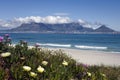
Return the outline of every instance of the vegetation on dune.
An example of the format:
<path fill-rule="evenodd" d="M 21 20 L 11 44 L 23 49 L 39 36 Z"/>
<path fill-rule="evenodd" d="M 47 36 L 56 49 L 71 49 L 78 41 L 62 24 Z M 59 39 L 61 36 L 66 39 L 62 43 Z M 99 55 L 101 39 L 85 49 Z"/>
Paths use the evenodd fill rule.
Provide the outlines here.
<path fill-rule="evenodd" d="M 4 37 L 0 37 L 0 80 L 120 80 L 120 67 L 116 67 L 100 66 L 91 66 L 79 63 L 78 63 L 73 59 L 64 53 L 60 50 L 55 51 L 46 49 L 40 48 L 38 44 L 36 44 L 33 48 L 29 48 L 26 41 L 20 41 L 16 46 L 12 46 L 11 43 L 11 39 L 8 34 L 4 34 L 6 35 Z"/>

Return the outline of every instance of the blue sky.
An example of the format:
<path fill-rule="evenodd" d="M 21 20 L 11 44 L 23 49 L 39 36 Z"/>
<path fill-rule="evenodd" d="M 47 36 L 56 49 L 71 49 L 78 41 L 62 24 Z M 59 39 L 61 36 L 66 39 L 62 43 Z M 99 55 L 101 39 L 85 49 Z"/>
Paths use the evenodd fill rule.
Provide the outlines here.
<path fill-rule="evenodd" d="M 109 27 L 113 29 L 118 30 L 120 31 L 120 0 L 0 0 L 0 19 L 5 20 L 10 20 L 16 17 L 36 16 L 41 16 L 43 17 L 51 15 L 53 16 L 56 15 L 62 16 L 66 16 L 72 19 L 73 20 L 82 19 L 89 22 L 93 23 L 98 22 L 108 25 Z"/>

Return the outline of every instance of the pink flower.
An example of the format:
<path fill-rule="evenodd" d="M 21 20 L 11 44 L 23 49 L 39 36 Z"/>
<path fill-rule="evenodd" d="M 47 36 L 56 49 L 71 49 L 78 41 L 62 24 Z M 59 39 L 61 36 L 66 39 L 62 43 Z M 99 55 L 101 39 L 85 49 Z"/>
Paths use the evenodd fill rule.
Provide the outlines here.
<path fill-rule="evenodd" d="M 3 41 L 3 37 L 0 36 L 0 42 L 2 42 Z"/>

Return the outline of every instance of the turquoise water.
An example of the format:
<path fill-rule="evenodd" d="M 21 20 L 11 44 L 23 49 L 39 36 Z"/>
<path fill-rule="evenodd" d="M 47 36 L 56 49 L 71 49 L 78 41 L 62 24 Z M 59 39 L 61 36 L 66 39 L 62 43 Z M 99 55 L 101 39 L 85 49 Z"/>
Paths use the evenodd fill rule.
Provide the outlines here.
<path fill-rule="evenodd" d="M 39 43 L 41 46 L 46 47 L 56 47 L 67 48 L 82 49 L 96 50 L 109 51 L 120 52 L 120 34 L 48 34 L 32 33 L 10 33 L 11 39 L 12 37 L 12 42 L 15 44 L 19 42 L 19 40 L 24 40 L 30 43 L 28 44 L 30 45 L 34 45 L 35 43 Z M 0 37 L 1 36 L 4 34 L 0 33 Z"/>

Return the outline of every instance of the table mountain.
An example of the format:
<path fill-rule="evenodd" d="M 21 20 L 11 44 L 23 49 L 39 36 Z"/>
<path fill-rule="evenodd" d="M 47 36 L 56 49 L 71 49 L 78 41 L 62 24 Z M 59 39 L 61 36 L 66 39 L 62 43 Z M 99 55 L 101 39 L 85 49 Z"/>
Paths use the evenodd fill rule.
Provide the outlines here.
<path fill-rule="evenodd" d="M 53 24 L 39 23 L 31 23 L 29 24 L 23 24 L 20 26 L 16 28 L 10 30 L 13 31 L 29 31 L 44 32 L 91 32 L 94 30 L 91 28 L 84 27 L 78 23 L 69 23 L 57 24 Z"/>
<path fill-rule="evenodd" d="M 34 32 L 45 33 L 49 33 L 47 32 L 52 33 L 115 33 L 116 31 L 111 29 L 104 25 L 101 25 L 99 28 L 95 29 L 88 27 L 86 27 L 80 24 L 81 23 L 73 22 L 69 23 L 57 24 L 53 24 L 41 23 L 37 23 L 31 22 L 33 23 L 29 23 L 23 24 L 20 26 L 16 28 L 11 29 L 10 31 L 13 32 Z"/>

